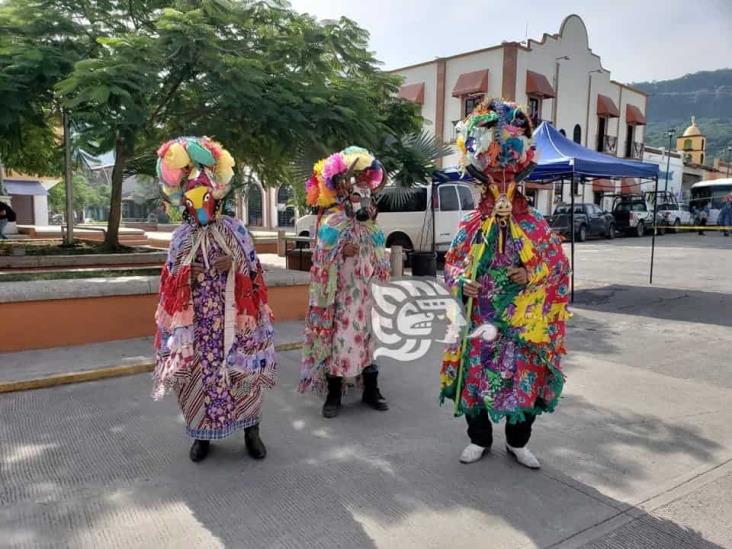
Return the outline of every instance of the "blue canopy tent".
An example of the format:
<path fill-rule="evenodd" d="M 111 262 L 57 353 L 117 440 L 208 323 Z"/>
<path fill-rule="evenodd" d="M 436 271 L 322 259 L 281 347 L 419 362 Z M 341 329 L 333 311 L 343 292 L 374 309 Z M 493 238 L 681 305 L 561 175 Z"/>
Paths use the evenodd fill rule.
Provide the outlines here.
<path fill-rule="evenodd" d="M 533 181 L 553 181 L 564 177 L 607 178 L 634 178 L 653 179 L 658 176 L 658 165 L 619 158 L 591 150 L 569 139 L 563 135 L 552 126 L 544 122 L 537 129 L 534 134 L 535 145 L 538 153 L 538 163 L 527 179 Z"/>
<path fill-rule="evenodd" d="M 538 164 L 525 180 L 548 183 L 561 179 L 569 178 L 574 182 L 596 179 L 635 178 L 655 180 L 655 197 L 658 193 L 658 165 L 619 158 L 591 150 L 567 138 L 548 123 L 544 122 L 534 132 L 535 145 L 537 150 Z M 575 241 L 574 208 L 575 193 L 571 191 L 570 226 L 571 230 L 572 300 L 574 300 L 574 249 Z M 653 279 L 653 264 L 655 249 L 657 200 L 654 200 L 654 227 L 652 239 L 650 274 L 650 284 Z"/>

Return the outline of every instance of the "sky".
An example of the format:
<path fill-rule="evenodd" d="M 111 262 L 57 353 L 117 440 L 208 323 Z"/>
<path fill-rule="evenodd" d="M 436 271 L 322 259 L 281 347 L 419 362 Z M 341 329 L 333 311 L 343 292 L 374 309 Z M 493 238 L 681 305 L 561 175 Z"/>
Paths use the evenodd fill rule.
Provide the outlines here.
<path fill-rule="evenodd" d="M 671 79 L 698 71 L 732 67 L 732 0 L 487 0 L 289 0 L 296 11 L 309 13 L 320 19 L 336 19 L 345 15 L 370 32 L 372 50 L 387 70 L 499 44 L 503 41 L 522 41 L 528 37 L 539 41 L 544 33 L 556 34 L 563 19 L 574 12 L 583 19 L 588 29 L 590 48 L 601 57 L 603 67 L 610 70 L 612 78 L 624 82 Z"/>

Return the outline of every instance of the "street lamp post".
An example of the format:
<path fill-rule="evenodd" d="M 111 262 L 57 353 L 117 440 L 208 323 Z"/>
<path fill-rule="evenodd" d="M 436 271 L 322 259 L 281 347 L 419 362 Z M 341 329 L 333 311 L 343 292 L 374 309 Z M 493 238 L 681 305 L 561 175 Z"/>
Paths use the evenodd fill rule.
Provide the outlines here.
<path fill-rule="evenodd" d="M 68 113 L 65 109 L 62 111 L 64 143 L 64 181 L 66 197 L 65 213 L 66 217 L 66 228 L 64 244 L 70 246 L 74 244 L 74 221 L 73 198 L 72 175 L 71 152 L 71 144 L 70 125 Z"/>
<path fill-rule="evenodd" d="M 730 162 L 732 155 L 732 146 L 727 146 L 726 151 L 727 149 L 727 171 L 726 175 L 728 179 L 730 176 Z"/>
<path fill-rule="evenodd" d="M 667 166 L 665 182 L 664 193 L 666 195 L 668 191 L 669 178 L 670 172 L 670 161 L 671 155 L 672 139 L 675 133 L 675 128 L 672 128 L 667 131 L 668 138 L 669 140 L 668 145 L 667 156 L 668 154 L 667 162 Z"/>

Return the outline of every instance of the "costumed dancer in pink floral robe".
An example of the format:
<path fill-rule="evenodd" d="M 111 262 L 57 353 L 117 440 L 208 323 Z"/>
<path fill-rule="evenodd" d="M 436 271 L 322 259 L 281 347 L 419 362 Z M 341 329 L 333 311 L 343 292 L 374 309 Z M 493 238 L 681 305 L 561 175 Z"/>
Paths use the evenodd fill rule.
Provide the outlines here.
<path fill-rule="evenodd" d="M 371 199 L 385 183 L 383 167 L 367 150 L 357 147 L 349 147 L 317 163 L 307 185 L 307 204 L 325 209 L 320 219 L 313 259 L 300 388 L 301 393 L 309 388 L 328 393 L 322 411 L 325 418 L 338 416 L 345 379 L 360 377 L 363 383 L 363 402 L 376 410 L 387 410 L 388 406 L 377 385 L 378 370 L 372 359 L 372 341 L 367 321 L 371 307 L 370 282 L 374 280 L 385 281 L 389 276 L 389 263 L 385 253 L 385 236 L 375 221 L 376 209 Z"/>
<path fill-rule="evenodd" d="M 276 364 L 271 311 L 267 303 L 267 290 L 251 237 L 245 226 L 236 219 L 219 214 L 217 210 L 228 189 L 234 163 L 230 154 L 217 143 L 205 138 L 181 138 L 164 144 L 159 150 L 158 171 L 166 201 L 174 205 L 185 204 L 185 222 L 174 233 L 161 277 L 160 302 L 156 314 L 157 331 L 154 398 L 161 398 L 170 387 L 175 391 L 186 425 L 186 433 L 194 439 L 190 452 L 190 459 L 197 463 L 207 457 L 211 440 L 221 439 L 243 429 L 247 452 L 256 459 L 265 458 L 266 449 L 258 434 L 263 390 L 274 385 L 276 378 Z"/>
<path fill-rule="evenodd" d="M 455 415 L 466 415 L 470 443 L 461 453 L 460 462 L 471 463 L 479 460 L 492 445 L 492 421 L 505 420 L 507 450 L 522 466 L 537 469 L 541 463 L 527 447 L 536 415 L 553 411 L 559 400 L 564 383 L 560 362 L 565 351 L 564 340 L 569 290 L 568 278 L 569 266 L 559 239 L 539 213 L 528 205 L 516 185 L 534 167 L 531 123 L 518 104 L 493 100 L 481 103 L 459 127 L 457 146 L 462 150 L 464 167 L 486 187 L 479 208 L 462 221 L 445 259 L 445 279 L 455 295 L 466 303 L 469 326 L 465 338 L 446 349 L 441 370 L 441 399 L 453 399 Z"/>

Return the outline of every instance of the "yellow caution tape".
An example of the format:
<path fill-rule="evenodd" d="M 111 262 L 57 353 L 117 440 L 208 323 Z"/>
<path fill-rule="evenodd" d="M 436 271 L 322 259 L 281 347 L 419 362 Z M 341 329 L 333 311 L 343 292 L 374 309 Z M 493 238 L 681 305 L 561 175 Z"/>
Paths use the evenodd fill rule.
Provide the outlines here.
<path fill-rule="evenodd" d="M 683 225 L 677 226 L 673 226 L 657 225 L 656 228 L 659 229 L 682 230 L 693 230 L 697 231 L 701 230 L 704 231 L 711 230 L 732 232 L 732 226 L 720 226 L 716 225 L 698 226 L 687 226 Z M 652 224 L 649 228 L 652 228 Z"/>

